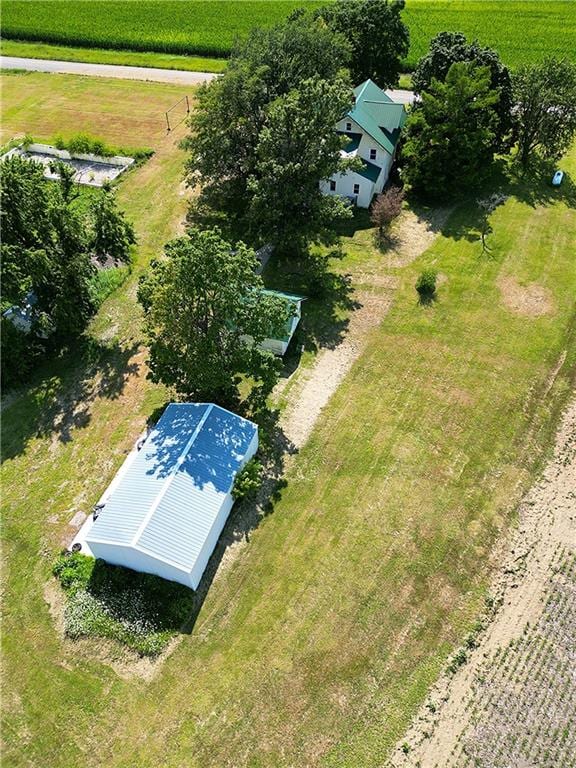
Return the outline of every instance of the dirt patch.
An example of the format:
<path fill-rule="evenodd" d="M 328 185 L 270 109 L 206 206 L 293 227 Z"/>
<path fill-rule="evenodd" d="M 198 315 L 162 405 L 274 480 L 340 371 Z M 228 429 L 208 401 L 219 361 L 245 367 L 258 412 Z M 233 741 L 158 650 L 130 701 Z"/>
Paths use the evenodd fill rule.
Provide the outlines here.
<path fill-rule="evenodd" d="M 565 715 L 561 712 L 549 722 L 542 717 L 542 711 L 550 712 L 552 701 L 563 701 L 574 694 L 573 680 L 566 682 L 562 663 L 555 660 L 573 652 L 558 645 L 569 623 L 573 628 L 576 621 L 576 591 L 567 583 L 558 587 L 554 577 L 574 555 L 576 539 L 576 402 L 575 398 L 566 410 L 557 434 L 555 451 L 540 480 L 523 499 L 519 511 L 520 521 L 505 561 L 492 590 L 501 605 L 469 660 L 453 677 L 444 675 L 433 689 L 408 733 L 401 741 L 389 764 L 390 768 L 453 768 L 470 765 L 517 768 L 527 765 L 524 744 L 517 743 L 513 757 L 511 745 L 518 732 L 529 735 L 540 750 L 548 737 L 554 741 L 552 731 Z M 533 657 L 534 649 L 551 642 L 547 634 L 552 636 L 552 649 L 548 655 L 553 661 L 549 668 L 539 662 L 539 652 Z M 502 745 L 503 764 L 496 753 L 486 753 L 486 745 L 497 738 Z M 529 765 L 568 765 L 564 761 L 549 763 L 545 757 Z M 553 598 L 558 589 L 573 597 Z M 537 711 L 543 703 L 542 691 L 549 696 L 543 710 Z M 407 756 L 401 747 L 404 742 L 412 746 Z M 563 613 L 561 622 L 555 604 L 562 606 Z M 529 720 L 533 723 L 532 734 L 524 725 Z M 522 698 L 522 709 L 511 704 Z M 491 679 L 494 667 L 501 671 Z M 504 664 L 500 660 L 507 657 L 514 659 Z"/>
<path fill-rule="evenodd" d="M 387 253 L 388 258 L 387 265 L 391 267 L 404 267 L 411 263 L 430 247 L 439 233 L 454 207 L 444 207 L 418 214 L 410 210 L 406 210 L 392 229 L 391 236 L 392 248 Z"/>
<path fill-rule="evenodd" d="M 510 276 L 498 278 L 497 284 L 500 290 L 502 303 L 510 311 L 521 316 L 533 318 L 542 316 L 553 312 L 554 306 L 550 291 L 537 283 L 522 285 Z"/>

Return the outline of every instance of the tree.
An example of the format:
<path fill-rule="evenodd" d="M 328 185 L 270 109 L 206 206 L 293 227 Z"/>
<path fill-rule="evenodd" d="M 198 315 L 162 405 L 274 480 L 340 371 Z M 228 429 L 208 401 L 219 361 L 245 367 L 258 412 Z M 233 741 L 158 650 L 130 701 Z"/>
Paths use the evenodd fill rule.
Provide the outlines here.
<path fill-rule="evenodd" d="M 492 106 L 498 118 L 495 128 L 497 150 L 509 149 L 513 126 L 512 109 L 513 103 L 512 82 L 509 70 L 502 62 L 497 51 L 487 47 L 482 47 L 476 39 L 470 44 L 462 33 L 445 31 L 435 36 L 431 41 L 428 53 L 420 59 L 413 75 L 413 88 L 419 93 L 429 91 L 434 79 L 444 82 L 452 64 L 458 62 L 472 62 L 478 66 L 488 67 L 490 71 L 490 85 L 493 90 L 498 90 L 501 98 Z"/>
<path fill-rule="evenodd" d="M 344 35 L 350 44 L 352 52 L 350 68 L 353 81 L 358 84 L 369 78 L 373 80 L 382 88 L 392 87 L 398 84 L 402 58 L 407 56 L 409 49 L 409 30 L 402 20 L 401 13 L 405 6 L 404 0 L 338 0 L 334 3 L 315 12 L 327 21 L 333 28 Z"/>
<path fill-rule="evenodd" d="M 2 352 L 3 372 L 9 374 L 13 368 L 21 372 L 32 356 L 43 351 L 49 342 L 52 346 L 60 345 L 81 332 L 96 308 L 92 284 L 96 269 L 91 262 L 92 248 L 90 233 L 95 229 L 91 208 L 78 205 L 69 167 L 58 166 L 61 181 L 55 182 L 45 180 L 42 165 L 15 155 L 1 163 L 1 217 L 2 239 L 1 254 L 2 312 L 12 306 L 22 307 L 26 304 L 31 305 L 30 318 L 31 326 L 29 334 L 8 325 L 10 321 L 3 319 Z"/>
<path fill-rule="evenodd" d="M 420 303 L 429 303 L 434 299 L 436 292 L 437 272 L 430 268 L 425 268 L 420 274 L 416 282 L 415 287 L 420 299 Z"/>
<path fill-rule="evenodd" d="M 496 116 L 493 107 L 498 101 L 499 93 L 491 88 L 490 70 L 486 67 L 478 67 L 472 62 L 451 64 L 444 83 L 433 79 L 429 91 L 423 92 L 421 104 L 414 109 L 407 122 L 406 139 L 403 149 L 404 175 L 417 192 L 426 197 L 447 198 L 479 186 L 489 172 L 493 159 Z"/>
<path fill-rule="evenodd" d="M 3 305 L 20 305 L 30 291 L 36 296 L 35 315 L 48 317 L 57 336 L 62 338 L 81 331 L 95 308 L 90 289 L 90 280 L 95 271 L 90 261 L 86 234 L 87 226 L 77 211 L 69 205 L 63 194 L 63 185 L 46 182 L 41 165 L 15 155 L 2 163 L 2 196 L 1 217 L 3 237 L 2 254 Z"/>
<path fill-rule="evenodd" d="M 517 121 L 518 160 L 525 169 L 535 154 L 556 161 L 570 145 L 576 133 L 576 65 L 568 61 L 549 58 L 538 64 L 524 65 L 517 70 L 513 78 L 515 113 Z"/>
<path fill-rule="evenodd" d="M 340 158 L 342 139 L 333 128 L 350 104 L 350 91 L 346 80 L 330 82 L 316 77 L 303 82 L 298 89 L 278 98 L 267 107 L 265 120 L 258 140 L 256 165 L 248 185 L 251 200 L 248 214 L 251 231 L 263 241 L 273 243 L 278 250 L 294 254 L 304 252 L 309 242 L 315 240 L 329 240 L 331 236 L 329 226 L 335 217 L 351 214 L 340 198 L 322 195 L 318 182 L 346 166 Z"/>
<path fill-rule="evenodd" d="M 252 203 L 247 184 L 258 176 L 258 147 L 270 105 L 277 99 L 299 89 L 303 82 L 312 78 L 335 83 L 349 58 L 349 47 L 344 37 L 327 26 L 325 22 L 300 12 L 281 24 L 268 29 L 253 29 L 245 41 L 238 43 L 223 75 L 200 87 L 197 93 L 195 109 L 190 120 L 191 133 L 182 145 L 190 153 L 186 165 L 188 184 L 202 186 L 202 200 L 212 208 L 224 210 L 228 215 L 242 219 Z"/>
<path fill-rule="evenodd" d="M 389 227 L 393 220 L 399 216 L 401 212 L 404 199 L 404 191 L 398 187 L 391 186 L 378 196 L 371 209 L 371 221 L 378 229 L 378 240 L 381 245 L 384 237 L 384 233 Z"/>
<path fill-rule="evenodd" d="M 96 256 L 100 261 L 105 262 L 108 257 L 116 261 L 125 262 L 129 260 L 130 246 L 137 242 L 132 224 L 126 220 L 123 212 L 119 210 L 116 202 L 114 190 L 111 186 L 107 185 L 102 189 L 102 194 L 96 197 L 92 205 L 91 212 L 93 219 L 93 236 L 91 246 Z"/>
<path fill-rule="evenodd" d="M 483 254 L 490 250 L 487 244 L 487 236 L 493 232 L 490 218 L 497 207 L 504 203 L 507 199 L 506 195 L 496 192 L 485 198 L 478 200 L 478 206 L 480 214 L 480 229 Z"/>
<path fill-rule="evenodd" d="M 259 349 L 258 344 L 281 328 L 288 319 L 286 305 L 275 297 L 262 293 L 262 281 L 255 271 L 258 263 L 254 252 L 241 242 L 234 247 L 223 239 L 217 229 L 200 230 L 192 228 L 187 235 L 177 238 L 165 246 L 166 259 L 153 262 L 150 270 L 140 281 L 138 297 L 145 311 L 145 324 L 150 350 L 150 367 L 152 379 L 168 385 L 185 397 L 229 403 L 236 399 L 241 374 L 250 377 L 267 392 L 272 388 L 277 376 L 278 364 L 272 353 Z"/>

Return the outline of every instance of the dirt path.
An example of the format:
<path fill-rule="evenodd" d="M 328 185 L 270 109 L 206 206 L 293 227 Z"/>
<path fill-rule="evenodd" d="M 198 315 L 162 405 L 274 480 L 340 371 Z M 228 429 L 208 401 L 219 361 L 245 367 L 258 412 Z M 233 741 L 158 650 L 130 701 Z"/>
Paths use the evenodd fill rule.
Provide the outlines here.
<path fill-rule="evenodd" d="M 84 75 L 136 80 L 145 80 L 175 84 L 188 85 L 196 85 L 211 80 L 219 75 L 214 73 L 140 66 L 118 65 L 31 58 L 6 56 L 0 56 L 0 69 L 19 69 L 52 73 Z M 412 91 L 404 89 L 388 89 L 387 93 L 395 102 L 405 104 L 413 103 L 415 96 Z"/>
<path fill-rule="evenodd" d="M 290 403 L 282 417 L 280 426 L 288 440 L 297 448 L 301 448 L 307 440 L 321 412 L 365 347 L 370 330 L 382 323 L 392 303 L 396 279 L 392 276 L 380 272 L 355 275 L 354 283 L 361 283 L 363 289 L 357 289 L 354 297 L 360 306 L 351 316 L 346 336 L 343 342 L 333 349 L 326 349 L 320 352 L 312 367 L 301 373 L 290 391 Z M 433 242 L 441 225 L 449 215 L 450 209 L 434 210 L 428 217 L 419 217 L 409 210 L 404 213 L 393 233 L 393 247 L 382 261 L 387 266 L 404 266 L 419 257 Z M 277 396 L 287 385 L 289 380 L 284 380 L 277 386 Z"/>
<path fill-rule="evenodd" d="M 390 763 L 395 768 L 444 768 L 468 764 L 461 747 L 463 734 L 478 736 L 479 730 L 493 738 L 503 714 L 501 706 L 496 718 L 486 702 L 503 681 L 497 678 L 483 687 L 485 675 L 493 671 L 498 659 L 519 645 L 542 620 L 552 579 L 557 570 L 558 552 L 573 557 L 576 550 L 576 397 L 566 410 L 557 433 L 555 451 L 540 480 L 522 500 L 519 512 L 519 526 L 494 591 L 502 593 L 502 605 L 467 663 L 451 679 L 443 678 L 433 690 L 411 729 L 403 739 Z M 514 679 L 515 698 L 520 697 L 524 688 L 534 682 L 537 670 L 535 660 L 528 654 L 524 675 Z M 506 766 L 517 768 L 528 764 L 507 754 Z M 522 714 L 527 719 L 539 713 L 529 711 L 537 706 L 529 704 Z M 493 767 L 501 764 L 492 758 L 477 765 Z M 432 714 L 430 702 L 443 702 L 442 706 Z M 401 743 L 412 747 L 408 755 L 403 754 Z M 557 683 L 554 677 L 550 684 L 553 698 Z M 536 733 L 536 743 L 547 735 Z M 519 721 L 518 730 L 524 730 L 524 723 Z M 537 721 L 542 728 L 542 718 L 539 714 Z M 549 686 L 540 680 L 540 687 Z"/>
<path fill-rule="evenodd" d="M 159 68 L 115 65 L 29 58 L 2 56 L 0 60 L 0 69 L 19 69 L 52 73 L 82 75 L 137 80 L 148 80 L 167 83 L 187 85 L 196 85 L 212 79 L 217 76 L 211 73 L 177 70 L 171 70 Z"/>

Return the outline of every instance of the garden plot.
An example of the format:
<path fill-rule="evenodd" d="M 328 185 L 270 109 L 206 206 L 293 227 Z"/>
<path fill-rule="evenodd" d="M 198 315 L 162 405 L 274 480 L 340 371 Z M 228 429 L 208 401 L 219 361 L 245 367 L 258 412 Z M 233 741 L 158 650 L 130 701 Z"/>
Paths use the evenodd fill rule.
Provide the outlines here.
<path fill-rule="evenodd" d="M 71 167 L 75 170 L 74 181 L 79 184 L 95 187 L 101 187 L 115 179 L 134 163 L 134 158 L 121 156 L 106 157 L 90 154 L 72 154 L 65 150 L 60 150 L 50 145 L 33 143 L 26 146 L 22 145 L 14 148 L 4 155 L 3 159 L 15 154 L 30 159 L 43 165 L 45 178 L 55 180 L 59 179 L 59 174 L 53 170 L 53 164 L 58 161 L 62 162 Z"/>

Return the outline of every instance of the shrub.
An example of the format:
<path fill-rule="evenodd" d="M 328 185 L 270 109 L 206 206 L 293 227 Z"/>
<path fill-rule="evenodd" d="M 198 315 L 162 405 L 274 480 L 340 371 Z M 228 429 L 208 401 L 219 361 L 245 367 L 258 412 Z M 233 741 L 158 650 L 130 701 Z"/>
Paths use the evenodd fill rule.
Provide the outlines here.
<path fill-rule="evenodd" d="M 83 554 L 79 553 L 62 553 L 53 566 L 53 574 L 59 579 L 62 586 L 67 592 L 73 594 L 79 590 L 86 588 L 91 578 L 95 563 L 94 559 Z"/>
<path fill-rule="evenodd" d="M 404 195 L 403 190 L 398 187 L 392 186 L 377 197 L 371 209 L 371 221 L 378 229 L 378 238 L 380 242 L 383 240 L 384 233 L 390 226 L 393 220 L 399 216 L 402 210 Z"/>
<path fill-rule="evenodd" d="M 240 500 L 254 495 L 260 486 L 263 467 L 259 461 L 253 458 L 248 462 L 237 476 L 232 491 L 232 495 L 235 500 Z"/>
<path fill-rule="evenodd" d="M 421 299 L 430 299 L 435 295 L 436 289 L 437 271 L 428 268 L 423 270 L 416 281 L 415 287 Z"/>
<path fill-rule="evenodd" d="M 92 154 L 104 157 L 108 157 L 116 155 L 128 156 L 134 158 L 136 164 L 140 164 L 147 160 L 154 154 L 154 150 L 145 147 L 135 148 L 118 147 L 108 144 L 101 139 L 82 133 L 71 136 L 67 141 L 60 133 L 52 138 L 51 143 L 54 147 L 60 150 L 66 150 L 73 154 Z M 35 142 L 31 136 L 27 136 L 23 141 L 24 145 Z"/>
<path fill-rule="evenodd" d="M 93 140 L 85 134 L 79 133 L 69 139 L 67 143 L 67 148 L 70 153 L 75 154 L 87 154 L 91 152 Z"/>

